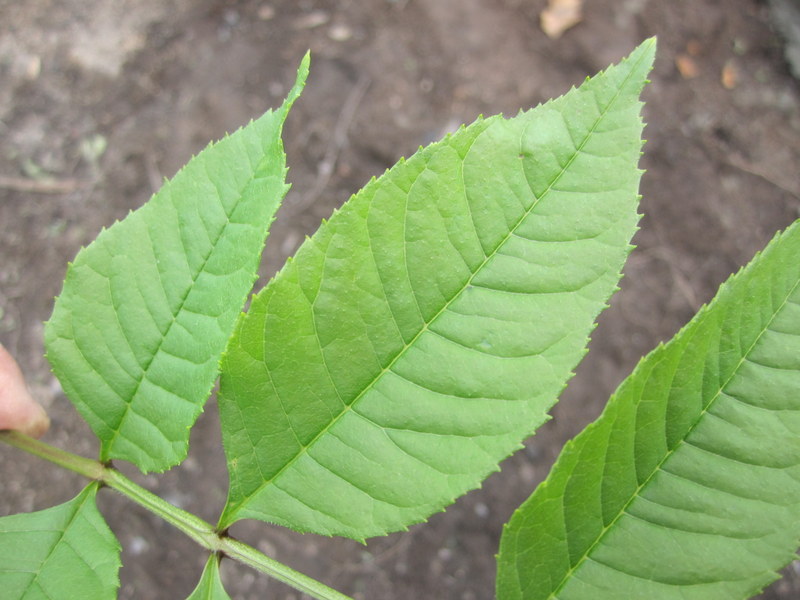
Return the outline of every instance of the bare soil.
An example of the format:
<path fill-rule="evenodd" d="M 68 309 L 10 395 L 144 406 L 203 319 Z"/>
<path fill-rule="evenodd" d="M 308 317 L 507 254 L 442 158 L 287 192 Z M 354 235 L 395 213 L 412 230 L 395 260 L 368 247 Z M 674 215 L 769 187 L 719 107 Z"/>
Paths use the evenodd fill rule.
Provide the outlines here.
<path fill-rule="evenodd" d="M 623 56 L 647 36 L 658 35 L 659 53 L 647 98 L 641 230 L 621 288 L 595 332 L 591 350 L 547 424 L 483 486 L 425 524 L 362 545 L 346 540 L 317 538 L 258 523 L 238 523 L 231 532 L 279 559 L 358 599 L 492 599 L 495 557 L 502 524 L 547 472 L 563 444 L 599 413 L 610 393 L 643 354 L 678 330 L 724 279 L 798 216 L 800 205 L 800 89 L 783 57 L 783 42 L 770 25 L 768 3 L 755 0 L 596 0 L 586 2 L 582 22 L 554 41 L 541 32 L 538 19 L 546 0 L 202 1 L 109 0 L 0 0 L 0 340 L 17 356 L 33 390 L 49 410 L 54 424 L 45 441 L 91 457 L 97 444 L 60 389 L 43 358 L 42 322 L 48 318 L 68 261 L 103 228 L 139 206 L 196 151 L 283 100 L 305 49 L 313 50 L 311 77 L 286 126 L 286 142 L 292 187 L 269 240 L 263 270 L 265 278 L 351 193 L 397 160 L 479 114 L 514 113 L 559 94 Z M 120 598 L 183 598 L 193 589 L 205 558 L 197 547 L 155 517 L 111 493 L 103 493 L 100 504 L 123 547 Z M 170 501 L 213 521 L 224 503 L 227 479 L 213 400 L 193 432 L 190 459 L 164 476 L 132 476 Z M 72 497 L 82 486 L 80 478 L 8 448 L 0 448 L 0 514 L 42 509 Z M 300 598 L 289 587 L 225 562 L 226 583 L 234 598 Z M 800 568 L 792 564 L 762 599 L 800 598 Z"/>

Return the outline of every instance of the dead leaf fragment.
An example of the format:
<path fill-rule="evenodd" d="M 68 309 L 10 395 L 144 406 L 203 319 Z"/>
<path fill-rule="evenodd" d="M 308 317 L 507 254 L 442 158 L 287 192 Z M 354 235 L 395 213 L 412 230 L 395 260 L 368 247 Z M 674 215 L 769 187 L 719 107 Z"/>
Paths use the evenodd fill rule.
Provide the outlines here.
<path fill-rule="evenodd" d="M 703 48 L 702 44 L 697 40 L 690 40 L 686 45 L 686 52 L 691 56 L 698 56 L 702 53 Z"/>
<path fill-rule="evenodd" d="M 721 74 L 721 82 L 724 87 L 729 90 L 735 88 L 738 82 L 739 73 L 733 61 L 728 61 L 723 67 Z"/>
<path fill-rule="evenodd" d="M 699 69 L 696 62 L 687 54 L 680 54 L 676 56 L 675 61 L 676 66 L 679 72 L 684 79 L 691 79 L 697 77 L 699 74 Z"/>
<path fill-rule="evenodd" d="M 330 21 L 330 15 L 324 11 L 316 10 L 298 17 L 294 22 L 293 25 L 296 30 L 303 30 L 312 29 L 324 25 Z"/>
<path fill-rule="evenodd" d="M 547 8 L 544 9 L 540 15 L 540 22 L 541 28 L 547 36 L 553 39 L 557 39 L 568 29 L 581 22 L 582 18 L 582 10 L 583 0 L 549 0 Z"/>

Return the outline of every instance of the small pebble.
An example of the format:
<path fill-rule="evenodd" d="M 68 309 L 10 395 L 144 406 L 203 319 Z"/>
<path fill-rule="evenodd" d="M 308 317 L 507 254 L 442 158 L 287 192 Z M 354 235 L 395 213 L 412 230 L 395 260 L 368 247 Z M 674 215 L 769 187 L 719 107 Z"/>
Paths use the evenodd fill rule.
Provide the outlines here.
<path fill-rule="evenodd" d="M 268 90 L 271 95 L 275 97 L 283 97 L 285 90 L 283 84 L 277 81 L 269 82 Z"/>
<path fill-rule="evenodd" d="M 341 42 L 349 40 L 353 34 L 351 29 L 347 25 L 343 24 L 335 24 L 331 26 L 328 32 L 328 37 L 334 41 Z"/>
<path fill-rule="evenodd" d="M 25 72 L 25 77 L 28 81 L 32 81 L 36 80 L 39 76 L 41 72 L 41 58 L 38 56 L 31 56 L 27 61 Z"/>
<path fill-rule="evenodd" d="M 264 21 L 272 19 L 275 15 L 275 8 L 268 4 L 263 4 L 265 5 L 260 6 L 257 12 L 257 16 L 259 19 Z"/>
<path fill-rule="evenodd" d="M 474 507 L 474 511 L 477 516 L 481 518 L 485 518 L 488 517 L 490 511 L 487 505 L 479 501 Z"/>
<path fill-rule="evenodd" d="M 238 12 L 232 9 L 224 11 L 223 19 L 226 25 L 230 27 L 236 26 L 240 20 L 240 16 Z"/>
<path fill-rule="evenodd" d="M 149 544 L 143 537 L 138 536 L 131 538 L 129 545 L 129 550 L 133 555 L 137 556 L 142 554 L 146 552 L 149 548 Z"/>

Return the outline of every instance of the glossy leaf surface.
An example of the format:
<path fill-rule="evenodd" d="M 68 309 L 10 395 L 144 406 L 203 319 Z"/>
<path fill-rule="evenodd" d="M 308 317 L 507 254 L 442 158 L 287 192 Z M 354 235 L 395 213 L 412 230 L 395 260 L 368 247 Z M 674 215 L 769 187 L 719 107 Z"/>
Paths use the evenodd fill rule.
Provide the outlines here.
<path fill-rule="evenodd" d="M 641 123 L 639 95 L 652 62 L 655 44 L 650 39 L 625 60 L 558 99 L 507 120 L 499 116 L 481 120 L 422 150 L 370 183 L 301 247 L 295 257 L 253 301 L 246 317 L 240 321 L 222 365 L 220 408 L 231 487 L 221 526 L 243 518 L 258 518 L 306 531 L 362 538 L 397 530 L 424 519 L 482 481 L 540 425 L 582 356 L 596 317 L 615 290 L 637 221 Z"/>
<path fill-rule="evenodd" d="M 80 251 L 67 273 L 65 283 L 46 328 L 47 356 L 65 391 L 101 441 L 100 460 L 120 458 L 131 461 L 145 471 L 161 471 L 181 461 L 186 455 L 189 433 L 218 376 L 218 363 L 244 302 L 254 282 L 267 232 L 287 188 L 285 181 L 285 157 L 280 136 L 286 114 L 303 87 L 308 70 L 307 58 L 300 67 L 297 82 L 281 109 L 267 114 L 198 154 L 144 206 L 100 234 L 92 244 Z"/>
<path fill-rule="evenodd" d="M 498 558 L 498 599 L 729 600 L 751 597 L 778 576 L 775 572 L 794 559 L 800 540 L 800 260 L 800 222 L 778 237 L 745 269 L 722 286 L 715 300 L 671 340 L 647 356 L 619 389 L 600 418 L 566 446 L 549 477 L 517 511 L 504 531 Z"/>
<path fill-rule="evenodd" d="M 120 546 L 94 504 L 98 484 L 92 483 L 74 499 L 64 504 L 38 512 L 19 514 L 0 518 L 0 597 L 9 600 L 50 600 L 56 598 L 79 598 L 87 600 L 114 599 L 119 585 L 118 572 L 120 565 Z"/>

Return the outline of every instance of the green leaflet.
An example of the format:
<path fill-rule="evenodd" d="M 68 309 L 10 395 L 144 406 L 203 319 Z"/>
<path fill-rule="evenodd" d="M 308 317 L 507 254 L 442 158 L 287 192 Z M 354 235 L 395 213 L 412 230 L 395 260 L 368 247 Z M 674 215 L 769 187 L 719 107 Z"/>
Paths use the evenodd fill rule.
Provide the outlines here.
<path fill-rule="evenodd" d="M 118 575 L 120 546 L 96 508 L 95 498 L 99 483 L 92 483 L 71 501 L 46 510 L 0 518 L 0 587 L 4 600 L 49 600 L 55 598 L 79 598 L 87 600 L 114 599 L 119 585 Z"/>
<path fill-rule="evenodd" d="M 288 111 L 304 85 L 308 70 L 308 55 L 300 66 L 296 83 L 280 110 L 267 114 L 199 153 L 142 208 L 101 233 L 91 245 L 81 250 L 67 272 L 64 287 L 45 330 L 47 357 L 67 394 L 101 441 L 100 460 L 118 458 L 133 461 L 143 471 L 162 471 L 179 462 L 186 456 L 190 429 L 201 411 L 218 374 L 218 362 L 255 278 L 267 232 L 285 192 L 285 159 L 280 134 Z"/>
<path fill-rule="evenodd" d="M 198 585 L 186 600 L 231 600 L 224 588 L 220 577 L 219 568 L 219 556 L 215 555 L 211 555 L 207 562 Z"/>
<path fill-rule="evenodd" d="M 252 303 L 247 315 L 239 322 L 222 364 L 220 404 L 224 443 L 231 478 L 228 502 L 219 524 L 224 527 L 241 518 L 263 519 L 304 531 L 364 538 L 403 528 L 424 519 L 477 485 L 541 423 L 585 351 L 588 333 L 615 288 L 637 221 L 641 121 L 639 96 L 654 56 L 655 40 L 649 40 L 624 61 L 558 99 L 508 120 L 498 117 L 481 120 L 422 150 L 371 182 L 315 233 Z"/>
<path fill-rule="evenodd" d="M 498 557 L 498 599 L 634 599 L 727 600 L 750 597 L 777 577 L 775 571 L 791 561 L 800 542 L 800 266 L 800 225 L 798 221 L 769 245 L 750 265 L 722 286 L 716 298 L 671 340 L 647 356 L 619 389 L 600 418 L 566 446 L 549 477 L 512 517 L 504 532 Z"/>

